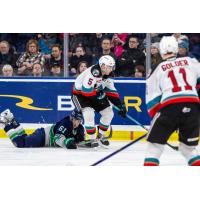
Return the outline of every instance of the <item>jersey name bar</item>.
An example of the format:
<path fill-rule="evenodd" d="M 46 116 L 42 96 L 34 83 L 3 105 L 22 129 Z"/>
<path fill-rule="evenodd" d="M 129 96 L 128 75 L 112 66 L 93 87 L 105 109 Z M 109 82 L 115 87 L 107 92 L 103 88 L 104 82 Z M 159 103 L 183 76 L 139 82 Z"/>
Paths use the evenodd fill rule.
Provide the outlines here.
<path fill-rule="evenodd" d="M 176 61 L 165 64 L 161 66 L 162 70 L 165 71 L 168 69 L 170 69 L 174 67 L 178 67 L 187 66 L 189 65 L 187 60 L 178 60 L 180 61 Z"/>

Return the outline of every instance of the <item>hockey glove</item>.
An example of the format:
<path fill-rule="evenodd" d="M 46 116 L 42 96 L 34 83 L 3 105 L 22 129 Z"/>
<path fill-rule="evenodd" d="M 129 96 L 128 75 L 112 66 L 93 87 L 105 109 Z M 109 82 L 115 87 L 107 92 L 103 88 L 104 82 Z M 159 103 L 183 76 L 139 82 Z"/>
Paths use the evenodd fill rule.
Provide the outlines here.
<path fill-rule="evenodd" d="M 117 106 L 119 109 L 118 114 L 124 118 L 126 117 L 126 114 L 127 112 L 125 104 L 122 104 Z"/>
<path fill-rule="evenodd" d="M 66 148 L 69 149 L 77 149 L 77 146 L 74 140 L 74 138 L 67 138 L 65 141 Z"/>

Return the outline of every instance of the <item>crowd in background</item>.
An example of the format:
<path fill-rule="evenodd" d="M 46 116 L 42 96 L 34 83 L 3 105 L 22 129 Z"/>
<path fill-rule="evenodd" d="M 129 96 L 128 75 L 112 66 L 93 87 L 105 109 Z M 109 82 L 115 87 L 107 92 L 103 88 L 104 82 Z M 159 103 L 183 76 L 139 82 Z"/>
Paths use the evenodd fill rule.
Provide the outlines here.
<path fill-rule="evenodd" d="M 146 34 L 144 33 L 96 33 L 68 33 L 68 51 L 65 56 L 68 56 L 68 67 L 70 77 L 75 77 L 90 66 L 97 63 L 99 58 L 103 55 L 109 55 L 113 57 L 116 62 L 115 77 L 137 77 L 135 78 L 145 77 L 148 72 L 146 72 Z M 43 76 L 64 77 L 64 61 L 63 48 L 64 34 L 35 33 L 35 34 L 28 33 L 24 34 L 19 33 L 8 34 L 0 34 L 0 76 L 28 76 L 41 77 Z M 188 56 L 200 61 L 200 34 L 185 34 L 175 33 L 161 34 L 151 33 L 151 71 L 153 71 L 162 60 L 162 59 L 159 53 L 159 42 L 163 35 L 174 35 L 178 42 L 179 46 L 178 57 Z"/>
<path fill-rule="evenodd" d="M 63 77 L 63 67 L 64 69 L 63 60 L 63 56 L 62 52 L 63 46 L 63 34 L 47 34 L 49 33 L 41 34 L 32 34 L 29 33 L 25 34 L 0 34 L 0 70 L 1 76 L 32 76 L 36 77 L 47 76 Z"/>

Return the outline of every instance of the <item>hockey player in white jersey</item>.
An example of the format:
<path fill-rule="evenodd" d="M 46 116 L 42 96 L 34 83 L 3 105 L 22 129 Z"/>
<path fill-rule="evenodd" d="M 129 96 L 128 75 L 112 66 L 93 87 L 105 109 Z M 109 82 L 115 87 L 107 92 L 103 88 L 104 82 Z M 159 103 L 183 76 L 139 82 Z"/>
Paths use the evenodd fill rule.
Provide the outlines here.
<path fill-rule="evenodd" d="M 126 117 L 126 109 L 124 105 L 121 101 L 118 93 L 114 85 L 114 81 L 110 77 L 112 73 L 115 68 L 115 60 L 111 56 L 107 55 L 101 57 L 98 64 L 92 66 L 86 70 L 78 76 L 73 87 L 73 92 L 72 99 L 77 109 L 82 112 L 83 115 L 85 128 L 91 140 L 91 145 L 98 146 L 98 141 L 97 143 L 95 132 L 96 134 L 95 119 L 95 111 L 101 114 L 100 122 L 98 126 L 98 135 L 97 137 L 101 143 L 99 143 L 108 146 L 110 142 L 105 138 L 105 134 L 111 123 L 112 119 L 114 115 L 110 102 L 116 106 L 120 109 L 119 113 L 122 117 Z"/>
<path fill-rule="evenodd" d="M 187 57 L 176 58 L 178 51 L 178 44 L 176 40 L 173 36 L 168 37 L 164 36 L 160 43 L 160 53 L 164 61 L 158 65 L 154 72 L 150 76 L 147 80 L 146 98 L 149 115 L 153 118 L 151 124 L 147 139 L 148 143 L 144 162 L 144 166 L 155 166 L 159 165 L 159 160 L 165 145 L 170 136 L 175 130 L 179 129 L 179 150 L 186 159 L 189 166 L 200 166 L 200 156 L 196 149 L 199 139 L 199 98 L 197 92 L 197 88 L 200 81 L 200 64 Z"/>

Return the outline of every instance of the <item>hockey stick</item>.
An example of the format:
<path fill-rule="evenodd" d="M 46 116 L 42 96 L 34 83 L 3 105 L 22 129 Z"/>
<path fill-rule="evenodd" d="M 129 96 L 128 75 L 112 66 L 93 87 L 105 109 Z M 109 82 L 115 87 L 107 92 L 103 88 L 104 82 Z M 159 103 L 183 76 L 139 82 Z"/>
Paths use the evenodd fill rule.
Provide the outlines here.
<path fill-rule="evenodd" d="M 119 149 L 115 151 L 107 156 L 92 164 L 91 166 L 95 166 L 110 158 L 111 157 L 127 148 L 133 144 L 146 137 L 147 133 L 137 139 L 131 142 Z"/>
<path fill-rule="evenodd" d="M 127 148 L 135 143 L 139 141 L 147 136 L 147 133 L 144 134 L 144 135 L 131 142 L 117 150 L 103 158 L 96 162 L 91 165 L 91 166 L 95 166 L 103 162 L 113 156 Z M 145 126 L 141 124 L 136 120 L 130 116 L 131 115 L 126 114 L 127 118 L 128 118 L 134 122 L 139 125 L 147 131 L 149 130 L 145 127 Z M 175 147 L 167 143 L 168 145 L 169 146 L 175 150 L 178 150 L 178 147 Z M 115 109 L 119 111 L 119 108 L 115 106 L 114 107 Z"/>
<path fill-rule="evenodd" d="M 85 140 L 83 141 L 78 143 L 77 146 L 80 147 L 87 147 L 85 145 L 89 144 L 90 142 L 91 144 L 91 140 Z M 113 132 L 112 126 L 110 126 L 110 132 L 108 136 L 107 136 L 103 138 L 106 139 L 106 140 L 112 138 Z M 89 148 L 88 146 L 87 148 Z"/>
<path fill-rule="evenodd" d="M 132 121 L 136 124 L 140 126 L 148 132 L 148 129 L 143 125 L 136 120 L 132 117 L 130 115 L 126 114 L 126 117 Z M 167 145 L 173 149 L 173 150 L 178 151 L 178 147 L 176 146 L 174 146 L 168 143 L 166 143 Z M 119 108 L 113 105 L 114 108 L 119 111 Z"/>

